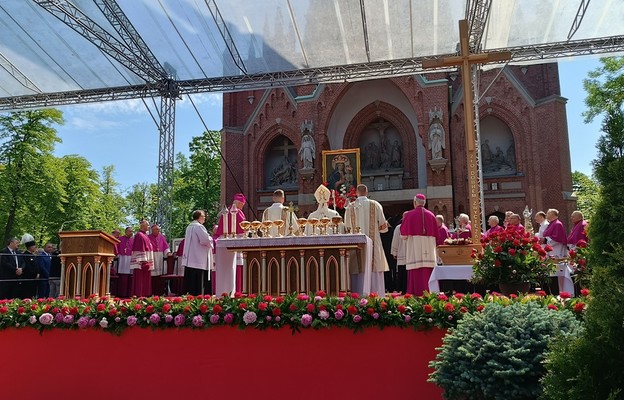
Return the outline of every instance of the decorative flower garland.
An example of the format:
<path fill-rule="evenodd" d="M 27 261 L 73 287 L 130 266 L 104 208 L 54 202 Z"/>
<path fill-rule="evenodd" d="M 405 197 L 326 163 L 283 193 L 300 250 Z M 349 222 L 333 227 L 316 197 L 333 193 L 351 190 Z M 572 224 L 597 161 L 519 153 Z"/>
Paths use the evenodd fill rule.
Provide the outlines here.
<path fill-rule="evenodd" d="M 0 329 L 9 328 L 33 327 L 41 331 L 54 328 L 71 329 L 97 329 L 120 333 L 125 329 L 131 327 L 173 328 L 178 327 L 189 327 L 197 329 L 226 325 L 260 329 L 290 327 L 294 333 L 306 328 L 346 327 L 356 332 L 368 327 L 411 327 L 418 329 L 436 327 L 444 329 L 454 327 L 464 314 L 479 312 L 491 302 L 506 305 L 518 302 L 536 302 L 552 310 L 569 310 L 582 318 L 590 291 L 582 290 L 581 297 L 573 298 L 563 291 L 559 296 L 546 295 L 545 291 L 520 297 L 514 296 L 507 297 L 493 293 L 483 297 L 477 293 L 465 295 L 460 293 L 449 296 L 442 294 L 427 294 L 421 297 L 390 295 L 382 298 L 373 293 L 367 297 L 361 297 L 354 293 L 330 297 L 321 291 L 314 295 L 296 294 L 275 297 L 237 294 L 235 298 L 206 296 L 158 297 L 122 299 L 92 296 L 84 299 L 49 299 L 0 300 Z"/>

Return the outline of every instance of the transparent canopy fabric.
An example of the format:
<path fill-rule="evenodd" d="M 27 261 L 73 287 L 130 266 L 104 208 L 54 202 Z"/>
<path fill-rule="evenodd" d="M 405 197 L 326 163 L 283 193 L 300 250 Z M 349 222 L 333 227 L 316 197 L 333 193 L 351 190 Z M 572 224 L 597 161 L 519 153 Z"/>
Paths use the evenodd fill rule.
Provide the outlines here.
<path fill-rule="evenodd" d="M 0 98 L 46 93 L 112 88 L 144 84 L 153 78 L 113 56 L 119 51 L 129 60 L 150 54 L 156 61 L 155 70 L 175 80 L 187 80 L 288 71 L 455 53 L 458 40 L 458 20 L 465 18 L 470 1 L 460 0 L 113 0 L 1 0 L 0 9 Z M 624 0 L 591 0 L 573 37 L 568 37 L 578 21 L 579 6 L 587 1 L 578 0 L 493 0 L 482 40 L 482 50 L 502 49 L 517 46 L 624 35 Z M 91 29 L 92 41 L 73 29 L 48 10 L 57 4 L 66 9 L 68 5 L 78 10 L 69 19 L 69 25 L 83 24 Z M 112 23 L 103 10 L 109 2 L 121 9 L 122 21 L 129 21 L 135 41 L 120 33 L 119 23 Z"/>

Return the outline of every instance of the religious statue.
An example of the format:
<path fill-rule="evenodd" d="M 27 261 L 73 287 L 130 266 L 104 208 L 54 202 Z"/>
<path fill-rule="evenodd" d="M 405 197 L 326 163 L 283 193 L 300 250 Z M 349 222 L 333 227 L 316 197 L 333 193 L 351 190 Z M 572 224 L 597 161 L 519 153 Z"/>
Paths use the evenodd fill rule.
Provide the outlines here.
<path fill-rule="evenodd" d="M 432 153 L 432 159 L 443 159 L 443 149 L 445 149 L 445 136 L 442 124 L 442 117 L 443 115 L 442 110 L 438 110 L 435 106 L 434 110 L 429 112 L 430 121 L 429 134 L 429 143 L 428 147 Z"/>
<path fill-rule="evenodd" d="M 299 152 L 303 165 L 303 169 L 313 169 L 313 161 L 316 156 L 316 152 L 315 143 L 313 138 L 311 134 L 313 127 L 313 122 L 306 120 L 302 123 L 301 130 L 303 134 L 300 151 Z"/>
<path fill-rule="evenodd" d="M 524 226 L 526 231 L 532 234 L 534 233 L 534 230 L 531 218 L 532 213 L 532 209 L 529 209 L 528 205 L 526 205 L 524 210 L 523 212 L 524 222 Z"/>
<path fill-rule="evenodd" d="M 401 146 L 398 141 L 399 140 L 395 140 L 393 145 L 391 149 L 391 166 L 394 168 L 398 168 L 402 167 L 402 151 Z"/>

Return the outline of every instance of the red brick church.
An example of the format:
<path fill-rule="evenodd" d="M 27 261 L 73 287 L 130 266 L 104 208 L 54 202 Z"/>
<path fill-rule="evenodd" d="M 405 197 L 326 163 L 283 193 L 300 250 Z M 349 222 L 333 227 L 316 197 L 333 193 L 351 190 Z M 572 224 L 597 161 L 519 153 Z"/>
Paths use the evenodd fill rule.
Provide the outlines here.
<path fill-rule="evenodd" d="M 313 192 L 323 181 L 323 150 L 360 148 L 360 181 L 369 187 L 370 197 L 381 202 L 388 217 L 412 208 L 412 199 L 417 192 L 428 195 L 428 209 L 444 215 L 447 221 L 468 209 L 468 200 L 461 78 L 455 73 L 436 73 L 348 83 L 324 84 L 250 91 L 224 94 L 222 149 L 234 177 L 226 168 L 222 168 L 222 202 L 230 201 L 233 194 L 239 190 L 236 180 L 248 198 L 248 204 L 257 216 L 271 203 L 271 193 L 277 188 L 285 189 L 287 202 L 293 201 L 303 216 L 315 208 Z M 479 91 L 485 91 L 479 104 L 480 134 L 485 213 L 501 215 L 508 209 L 520 214 L 527 204 L 534 211 L 558 208 L 564 222 L 575 208 L 572 187 L 565 98 L 561 97 L 557 63 L 485 71 L 480 74 Z M 304 135 L 312 136 L 314 152 L 311 162 L 303 160 L 301 148 Z M 249 219 L 254 213 L 246 209 Z"/>

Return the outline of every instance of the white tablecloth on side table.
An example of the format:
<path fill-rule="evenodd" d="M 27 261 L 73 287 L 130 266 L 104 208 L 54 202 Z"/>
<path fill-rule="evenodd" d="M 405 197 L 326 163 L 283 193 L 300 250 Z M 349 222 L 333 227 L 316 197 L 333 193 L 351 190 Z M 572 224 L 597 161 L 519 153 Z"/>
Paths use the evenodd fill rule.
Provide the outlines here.
<path fill-rule="evenodd" d="M 429 292 L 440 292 L 439 280 L 468 280 L 472 279 L 472 265 L 442 265 L 434 268 L 429 281 Z M 574 284 L 571 275 L 572 270 L 568 263 L 558 263 L 556 273 L 550 276 L 557 276 L 560 292 L 564 291 L 569 293 L 573 296 L 575 295 Z"/>

